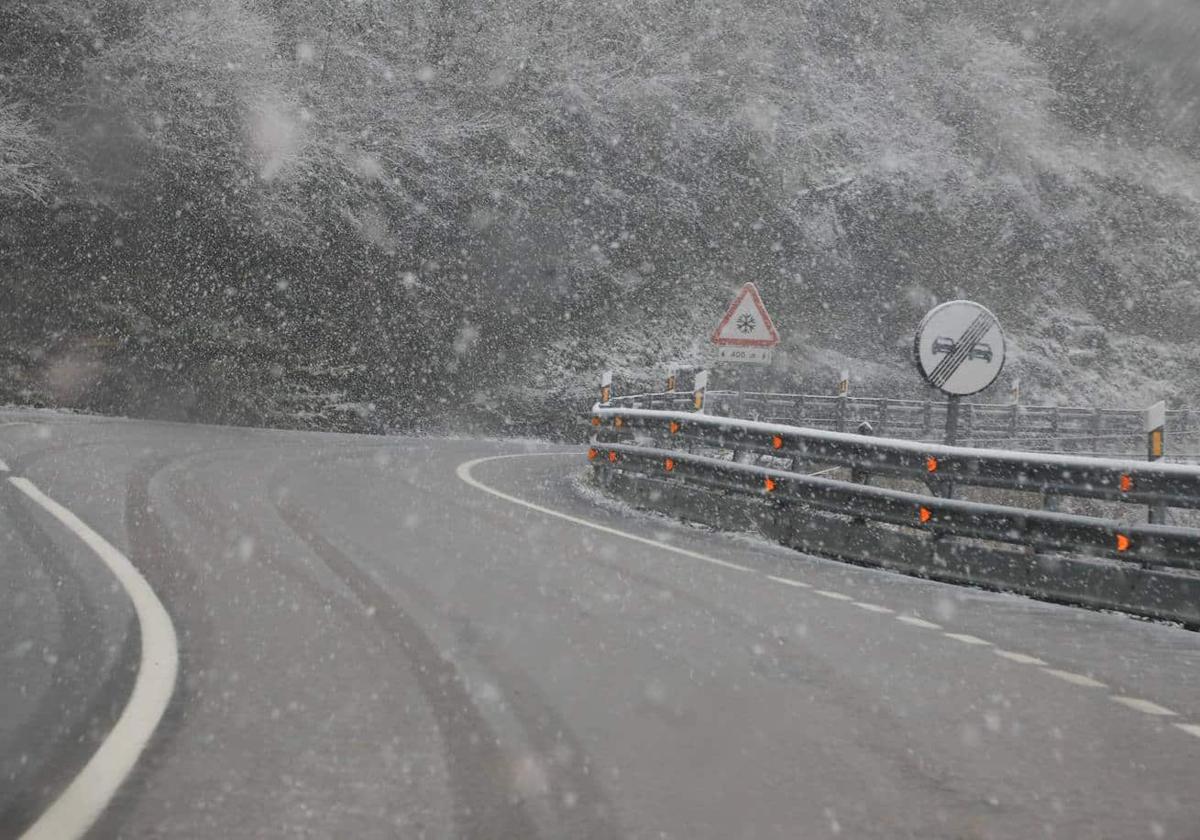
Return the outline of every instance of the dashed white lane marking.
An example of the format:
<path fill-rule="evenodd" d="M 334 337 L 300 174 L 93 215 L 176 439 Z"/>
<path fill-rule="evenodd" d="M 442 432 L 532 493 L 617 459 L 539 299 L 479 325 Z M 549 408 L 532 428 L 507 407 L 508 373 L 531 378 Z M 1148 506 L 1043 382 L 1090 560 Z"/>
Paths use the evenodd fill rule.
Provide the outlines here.
<path fill-rule="evenodd" d="M 939 630 L 943 628 L 939 625 L 914 616 L 904 615 L 900 615 L 896 617 L 898 621 L 902 622 L 911 626 L 927 629 Z"/>
<path fill-rule="evenodd" d="M 854 605 L 868 611 L 883 614 L 890 614 L 895 611 L 887 607 L 866 602 L 854 601 Z"/>
<path fill-rule="evenodd" d="M 799 588 L 812 588 L 810 584 L 804 582 L 772 575 L 767 575 L 767 578 L 778 583 Z"/>
<path fill-rule="evenodd" d="M 943 636 L 969 645 L 989 646 L 993 643 L 972 635 L 956 633 L 946 632 Z"/>
<path fill-rule="evenodd" d="M 564 520 L 608 534 L 669 551 L 721 567 L 743 572 L 754 571 L 748 567 L 715 558 L 684 548 L 637 535 L 557 511 L 519 498 L 487 486 L 474 478 L 471 473 L 471 469 L 482 462 L 522 457 L 532 454 L 549 455 L 566 455 L 579 456 L 576 451 L 567 452 L 523 453 L 479 458 L 459 464 L 456 470 L 457 476 L 468 485 L 494 496 L 535 511 L 542 514 Z"/>
<path fill-rule="evenodd" d="M 1026 654 L 1004 650 L 997 648 L 993 650 L 996 655 L 1017 663 L 1032 665 L 1045 666 L 1046 664 L 1043 660 Z"/>
<path fill-rule="evenodd" d="M 719 566 L 745 572 L 753 572 L 751 568 L 714 558 L 683 548 L 636 535 L 557 511 L 519 498 L 490 487 L 476 480 L 471 474 L 471 469 L 478 464 L 489 461 L 521 457 L 532 454 L 553 455 L 574 455 L 574 452 L 548 452 L 544 453 L 526 453 L 478 458 L 461 464 L 456 469 L 457 476 L 470 486 L 497 497 L 540 513 L 644 544 L 653 546 Z M 1047 667 L 1043 660 L 1022 653 L 993 648 L 995 654 L 1016 663 L 1040 666 L 1041 671 L 1075 685 L 1091 688 L 1106 688 L 1105 684 L 1085 675 Z M 1174 712 L 1156 704 L 1136 698 L 1113 696 L 1114 701 L 1151 715 L 1172 716 Z M 870 603 L 854 601 L 849 595 L 816 588 L 815 593 L 834 600 L 852 601 L 854 605 L 871 612 L 892 613 L 892 609 Z M 941 625 L 910 615 L 898 615 L 895 619 L 911 626 L 942 631 Z M 993 644 L 978 637 L 967 634 L 944 632 L 943 636 L 970 645 L 985 646 Z M 812 589 L 811 584 L 792 579 L 768 574 L 767 579 L 791 587 Z M 1174 723 L 1177 727 L 1190 734 L 1200 738 L 1200 724 Z"/>
<path fill-rule="evenodd" d="M 173 694 L 178 670 L 178 647 L 175 631 L 169 615 L 145 579 L 124 555 L 70 511 L 46 495 L 26 478 L 10 477 L 9 481 L 48 512 L 92 549 L 109 568 L 131 599 L 138 620 L 141 642 L 140 663 L 131 694 L 117 722 L 80 772 L 61 794 L 21 836 L 21 840 L 74 840 L 83 836 L 101 814 L 131 772 L 154 732 Z"/>
<path fill-rule="evenodd" d="M 1047 667 L 1042 667 L 1042 671 L 1072 684 L 1083 687 L 1096 688 L 1107 688 L 1105 684 L 1094 679 L 1088 676 L 1076 673 Z"/>
<path fill-rule="evenodd" d="M 1149 715 L 1162 716 L 1175 716 L 1178 714 L 1172 710 L 1147 700 L 1134 697 L 1113 695 L 1109 698 L 1115 702 Z"/>

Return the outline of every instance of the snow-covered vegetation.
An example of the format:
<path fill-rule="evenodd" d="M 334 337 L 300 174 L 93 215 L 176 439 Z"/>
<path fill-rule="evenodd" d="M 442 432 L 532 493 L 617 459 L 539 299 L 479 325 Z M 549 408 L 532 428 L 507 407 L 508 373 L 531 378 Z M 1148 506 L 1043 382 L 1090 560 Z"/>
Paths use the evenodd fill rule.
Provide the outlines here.
<path fill-rule="evenodd" d="M 839 366 L 854 369 L 858 391 L 900 396 L 920 388 L 907 360 L 913 327 L 932 302 L 966 295 L 995 310 L 1010 332 L 1011 369 L 1034 401 L 1200 404 L 1200 9 L 1193 0 L 658 0 L 6 0 L 0 7 L 0 399 L 229 422 L 385 427 L 426 423 L 466 404 L 468 417 L 537 427 L 560 395 L 589 396 L 601 367 L 648 372 L 666 361 L 699 362 L 708 332 L 735 286 L 752 279 L 763 292 L 784 338 L 778 366 L 799 387 L 829 389 Z"/>

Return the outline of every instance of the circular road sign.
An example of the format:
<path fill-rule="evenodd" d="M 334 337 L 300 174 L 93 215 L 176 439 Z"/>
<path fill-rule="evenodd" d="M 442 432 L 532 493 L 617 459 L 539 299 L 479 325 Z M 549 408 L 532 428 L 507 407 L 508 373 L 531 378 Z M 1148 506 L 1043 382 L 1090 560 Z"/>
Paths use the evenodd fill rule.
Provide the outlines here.
<path fill-rule="evenodd" d="M 938 305 L 926 315 L 918 328 L 914 344 L 914 356 L 920 373 L 929 384 L 950 395 L 964 396 L 979 392 L 993 383 L 1003 368 L 1006 350 L 1004 335 L 997 318 L 982 305 L 967 300 L 957 300 Z"/>

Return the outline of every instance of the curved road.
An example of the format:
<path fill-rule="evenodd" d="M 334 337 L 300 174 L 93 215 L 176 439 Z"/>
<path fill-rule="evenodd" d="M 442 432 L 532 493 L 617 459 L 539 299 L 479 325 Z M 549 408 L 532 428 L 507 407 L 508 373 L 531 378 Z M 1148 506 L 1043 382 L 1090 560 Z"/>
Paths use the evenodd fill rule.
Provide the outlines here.
<path fill-rule="evenodd" d="M 0 480 L 0 836 L 116 837 L 809 838 L 1200 838 L 1200 636 L 1177 628 L 917 580 L 803 556 L 760 541 L 635 514 L 588 491 L 579 450 L 534 443 L 368 437 L 206 427 L 7 411 L 0 425 Z"/>

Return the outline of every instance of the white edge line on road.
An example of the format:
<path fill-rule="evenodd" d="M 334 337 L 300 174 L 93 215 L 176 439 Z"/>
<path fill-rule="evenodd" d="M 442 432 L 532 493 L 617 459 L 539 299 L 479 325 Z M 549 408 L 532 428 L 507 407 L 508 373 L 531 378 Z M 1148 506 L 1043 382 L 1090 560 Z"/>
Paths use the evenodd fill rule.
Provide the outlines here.
<path fill-rule="evenodd" d="M 1177 713 L 1172 710 L 1150 701 L 1139 698 L 1126 696 L 1113 695 L 1109 698 L 1115 702 L 1145 714 L 1159 716 L 1177 716 Z"/>
<path fill-rule="evenodd" d="M 99 817 L 132 770 L 158 725 L 173 694 L 178 670 L 178 648 L 176 634 L 170 616 L 146 580 L 125 556 L 69 510 L 45 494 L 26 478 L 10 476 L 9 481 L 48 512 L 92 549 L 109 568 L 130 597 L 139 623 L 141 643 L 141 655 L 134 686 L 117 722 L 79 773 L 55 800 L 21 836 L 21 840 L 74 840 L 83 836 Z"/>
<path fill-rule="evenodd" d="M 1184 723 L 1175 723 L 1174 726 L 1193 736 L 1200 737 L 1200 725 Z"/>
<path fill-rule="evenodd" d="M 666 550 L 711 564 L 737 571 L 748 572 L 754 571 L 748 567 L 714 558 L 691 550 L 637 535 L 567 514 L 524 500 L 488 486 L 480 482 L 472 476 L 471 469 L 477 465 L 485 462 L 515 457 L 522 457 L 527 454 L 567 455 L 578 455 L 574 452 L 551 452 L 549 453 L 522 453 L 515 455 L 492 456 L 475 459 L 459 464 L 456 470 L 457 476 L 468 485 L 497 497 L 540 513 L 643 544 Z"/>
<path fill-rule="evenodd" d="M 2 459 L 0 459 L 0 472 L 9 472 L 9 467 L 6 462 Z"/>

